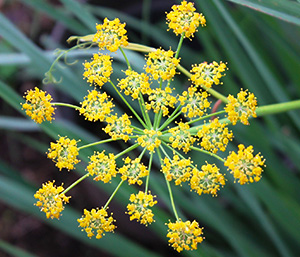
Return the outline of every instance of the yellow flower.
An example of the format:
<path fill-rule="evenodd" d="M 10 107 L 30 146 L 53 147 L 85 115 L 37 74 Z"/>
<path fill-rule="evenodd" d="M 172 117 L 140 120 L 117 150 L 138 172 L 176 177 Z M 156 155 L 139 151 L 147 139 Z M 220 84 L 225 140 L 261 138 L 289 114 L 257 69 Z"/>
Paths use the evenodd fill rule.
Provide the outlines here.
<path fill-rule="evenodd" d="M 69 202 L 70 195 L 68 198 L 64 193 L 62 193 L 65 189 L 61 186 L 55 187 L 57 186 L 53 185 L 55 181 L 51 182 L 50 181 L 48 182 L 43 184 L 41 188 L 35 193 L 34 197 L 38 200 L 36 204 L 35 205 L 39 207 L 42 212 L 46 213 L 46 218 L 51 218 L 51 219 L 55 218 L 59 219 L 61 215 L 61 213 L 64 209 L 64 204 Z"/>
<path fill-rule="evenodd" d="M 142 132 L 144 132 L 144 135 L 142 135 L 137 138 L 137 142 L 143 147 L 146 147 L 150 152 L 154 152 L 154 149 L 160 146 L 161 142 L 161 141 L 158 137 L 162 135 L 162 132 L 152 129 L 150 130 L 146 129 Z"/>
<path fill-rule="evenodd" d="M 186 154 L 190 149 L 190 146 L 192 146 L 196 139 L 190 134 L 189 129 L 190 128 L 188 124 L 187 123 L 179 122 L 177 126 L 170 129 L 169 128 L 169 132 L 173 135 L 169 137 L 169 139 L 171 142 L 171 146 L 174 148 L 182 149 Z"/>
<path fill-rule="evenodd" d="M 171 239 L 169 239 L 169 243 L 173 248 L 179 252 L 183 250 L 196 250 L 197 248 L 197 244 L 202 242 L 204 238 L 201 236 L 203 233 L 203 228 L 199 228 L 199 224 L 195 220 L 192 222 L 188 221 L 184 222 L 180 219 L 179 220 L 173 223 L 170 222 L 166 225 L 168 225 L 168 232 L 167 237 Z"/>
<path fill-rule="evenodd" d="M 163 160 L 163 164 L 161 168 L 163 173 L 165 174 L 168 181 L 175 180 L 175 185 L 181 185 L 182 182 L 185 182 L 189 180 L 191 175 L 191 169 L 189 166 L 191 165 L 191 161 L 188 159 L 181 159 L 178 155 L 174 155 L 172 160 L 171 161 L 168 157 Z"/>
<path fill-rule="evenodd" d="M 251 116 L 255 118 L 257 117 L 256 112 L 257 102 L 256 98 L 253 93 L 248 93 L 248 90 L 243 91 L 241 88 L 241 90 L 238 94 L 236 99 L 231 95 L 228 96 L 229 103 L 227 104 L 225 108 L 224 108 L 228 115 L 228 118 L 232 123 L 234 125 L 236 124 L 239 119 L 244 125 L 249 125 L 249 121 L 248 120 Z"/>
<path fill-rule="evenodd" d="M 190 87 L 189 86 L 188 91 L 184 91 L 180 97 L 179 95 L 179 100 L 182 106 L 182 111 L 186 117 L 193 118 L 197 116 L 199 117 L 203 116 L 208 108 L 210 108 L 210 102 L 206 99 L 209 95 L 206 91 L 196 92 L 198 88 L 194 87 Z"/>
<path fill-rule="evenodd" d="M 226 74 L 222 74 L 226 69 L 226 64 L 221 62 L 218 65 L 218 63 L 214 61 L 214 62 L 209 64 L 206 62 L 202 63 L 198 65 L 193 65 L 192 70 L 190 71 L 192 74 L 190 80 L 197 86 L 204 86 L 208 88 L 210 88 L 211 87 L 213 83 L 217 85 L 219 84 L 223 84 L 219 79 Z"/>
<path fill-rule="evenodd" d="M 204 194 L 210 194 L 214 196 L 217 196 L 217 191 L 220 190 L 220 187 L 225 185 L 225 180 L 224 175 L 220 173 L 218 167 L 214 164 L 209 164 L 201 166 L 201 171 L 195 168 L 193 170 L 193 174 L 191 178 L 190 183 L 191 189 L 196 191 L 199 195 Z"/>
<path fill-rule="evenodd" d="M 168 87 L 164 88 L 166 89 L 162 89 L 158 88 L 154 90 L 151 91 L 148 98 L 149 102 L 145 104 L 147 110 L 149 110 L 153 109 L 154 113 L 158 113 L 161 109 L 163 116 L 169 115 L 169 111 L 168 107 L 174 108 L 174 103 L 175 105 L 177 101 L 176 97 L 172 96 L 172 89 Z"/>
<path fill-rule="evenodd" d="M 125 142 L 128 141 L 129 137 L 132 133 L 133 129 L 130 127 L 131 123 L 127 114 L 126 113 L 119 117 L 116 115 L 112 115 L 106 118 L 107 125 L 103 130 L 107 133 L 115 140 L 118 138 L 122 138 Z"/>
<path fill-rule="evenodd" d="M 136 160 L 131 160 L 128 156 L 124 161 L 125 163 L 125 165 L 119 169 L 119 173 L 122 175 L 121 178 L 123 180 L 128 180 L 128 183 L 131 184 L 136 184 L 140 185 L 143 183 L 141 179 L 139 179 L 146 176 L 150 173 L 149 172 L 146 166 L 139 162 L 142 161 L 138 158 L 134 159 Z"/>
<path fill-rule="evenodd" d="M 113 223 L 115 221 L 112 216 L 108 216 L 108 215 L 105 209 L 101 208 L 102 209 L 93 209 L 90 211 L 84 209 L 84 214 L 81 218 L 77 220 L 79 223 L 79 227 L 80 227 L 84 228 L 81 230 L 86 232 L 88 237 L 90 238 L 94 236 L 96 236 L 97 239 L 101 239 L 105 234 L 105 232 L 113 232 L 116 227 Z"/>
<path fill-rule="evenodd" d="M 107 183 L 111 181 L 112 177 L 115 177 L 117 173 L 116 168 L 115 156 L 111 153 L 109 153 L 108 157 L 106 154 L 105 156 L 105 151 L 100 152 L 96 152 L 90 157 L 90 161 L 88 166 L 87 167 L 87 171 L 91 174 L 89 175 L 95 176 L 94 180 L 97 181 L 101 180 L 105 183 Z"/>
<path fill-rule="evenodd" d="M 145 193 L 139 190 L 138 194 L 131 194 L 129 201 L 132 203 L 127 205 L 127 210 L 128 210 L 127 214 L 130 215 L 130 219 L 131 221 L 135 219 L 141 223 L 142 224 L 146 225 L 150 224 L 154 221 L 153 217 L 154 215 L 151 210 L 150 207 L 152 207 L 158 202 L 153 198 L 157 197 L 150 194 L 152 193 Z"/>
<path fill-rule="evenodd" d="M 128 39 L 126 35 L 127 32 L 125 28 L 125 23 L 122 24 L 118 18 L 115 19 L 111 21 L 106 18 L 105 18 L 103 22 L 103 24 L 99 24 L 96 26 L 97 32 L 94 36 L 92 41 L 98 43 L 100 50 L 105 49 L 105 48 L 110 51 L 113 52 L 117 51 L 119 47 L 128 45 Z"/>
<path fill-rule="evenodd" d="M 50 152 L 46 155 L 55 162 L 60 171 L 63 168 L 70 170 L 74 169 L 74 165 L 78 163 L 79 161 L 77 157 L 79 153 L 77 146 L 77 143 L 75 139 L 70 139 L 66 137 L 60 137 L 56 142 L 58 143 L 55 143 L 51 142 L 49 151 Z"/>
<path fill-rule="evenodd" d="M 146 74 L 142 73 L 140 74 L 132 70 L 126 70 L 125 75 L 126 73 L 126 78 L 120 80 L 118 86 L 123 90 L 124 90 L 125 95 L 131 95 L 133 99 L 137 99 L 139 96 L 140 91 L 143 94 L 150 93 L 151 91 L 150 87 L 149 78 Z"/>
<path fill-rule="evenodd" d="M 87 120 L 91 121 L 95 121 L 100 120 L 101 122 L 104 121 L 111 112 L 113 107 L 114 107 L 112 100 L 109 100 L 109 96 L 105 92 L 101 94 L 101 93 L 96 90 L 91 90 L 93 91 L 88 91 L 89 93 L 88 95 L 84 97 L 84 101 L 81 103 L 81 107 L 79 110 L 80 114 L 83 114 Z"/>
<path fill-rule="evenodd" d="M 224 164 L 224 165 L 228 167 L 228 170 L 231 170 L 230 174 L 233 174 L 235 181 L 237 180 L 242 185 L 248 183 L 258 182 L 261 178 L 262 173 L 263 171 L 261 166 L 264 166 L 265 159 L 259 153 L 254 156 L 253 153 L 253 145 L 246 148 L 242 143 L 237 147 L 239 148 L 238 153 L 231 151 Z"/>
<path fill-rule="evenodd" d="M 92 85 L 97 85 L 100 87 L 108 81 L 113 70 L 112 67 L 112 61 L 110 56 L 108 55 L 98 54 L 94 54 L 91 62 L 87 62 L 83 63 L 85 72 L 83 73 L 84 79 L 85 77 L 92 87 Z"/>
<path fill-rule="evenodd" d="M 233 135 L 232 131 L 229 131 L 225 124 L 219 122 L 218 118 L 215 118 L 212 122 L 208 124 L 204 124 L 201 129 L 201 130 L 198 131 L 197 136 L 201 139 L 201 143 L 200 144 L 204 149 L 212 152 L 215 153 L 219 150 L 221 151 L 225 151 L 229 140 L 232 140 Z"/>
<path fill-rule="evenodd" d="M 199 25 L 205 26 L 206 22 L 205 17 L 201 14 L 197 13 L 193 3 L 189 2 L 188 4 L 186 1 L 182 1 L 180 5 L 173 5 L 172 8 L 173 11 L 167 13 L 167 23 L 169 27 L 169 29 L 172 29 L 176 35 L 182 35 L 184 32 L 184 36 L 188 38 L 193 37 L 195 32 L 196 32 Z"/>
<path fill-rule="evenodd" d="M 26 96 L 23 97 L 27 100 L 26 101 L 22 106 L 24 110 L 25 110 L 27 115 L 37 123 L 41 123 L 46 120 L 51 122 L 54 118 L 53 117 L 55 109 L 51 104 L 52 99 L 51 95 L 46 93 L 46 92 L 39 89 L 36 86 L 34 90 L 29 90 L 26 92 Z"/>
<path fill-rule="evenodd" d="M 176 68 L 179 64 L 180 60 L 174 57 L 174 53 L 171 49 L 167 51 L 162 49 L 157 49 L 157 50 L 148 54 L 148 59 L 146 60 L 146 64 L 145 68 L 146 72 L 151 74 L 154 80 L 158 80 L 160 79 L 164 80 L 168 80 L 174 77 L 176 73 Z"/>

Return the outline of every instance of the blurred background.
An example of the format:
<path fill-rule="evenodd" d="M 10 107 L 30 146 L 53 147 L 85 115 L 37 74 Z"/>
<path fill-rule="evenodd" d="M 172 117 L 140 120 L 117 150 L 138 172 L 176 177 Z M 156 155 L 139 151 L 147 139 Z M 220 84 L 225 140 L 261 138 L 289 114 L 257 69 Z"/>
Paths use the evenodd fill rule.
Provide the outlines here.
<path fill-rule="evenodd" d="M 90 239 L 78 227 L 77 218 L 81 217 L 83 208 L 88 209 L 103 205 L 117 184 L 117 180 L 108 185 L 90 180 L 84 181 L 69 192 L 72 197 L 60 220 L 47 220 L 34 204 L 33 195 L 42 183 L 55 180 L 57 184 L 69 185 L 83 173 L 89 156 L 95 150 L 116 151 L 126 146 L 121 143 L 103 146 L 82 151 L 81 162 L 75 172 L 59 171 L 45 155 L 51 141 L 57 140 L 57 134 L 81 140 L 82 144 L 96 141 L 107 136 L 102 133 L 103 124 L 87 122 L 73 110 L 57 107 L 55 121 L 38 126 L 24 115 L 20 105 L 24 92 L 37 86 L 49 92 L 56 101 L 78 104 L 90 88 L 82 78 L 82 63 L 98 49 L 71 51 L 66 58 L 68 63 L 79 60 L 76 64 L 68 65 L 64 61 L 55 67 L 54 77 L 60 82 L 45 85 L 42 81 L 55 58 L 56 48 L 68 49 L 67 38 L 72 35 L 85 35 L 95 33 L 95 23 L 101 23 L 105 16 L 112 20 L 117 17 L 126 24 L 129 41 L 167 49 L 175 50 L 179 39 L 167 29 L 165 15 L 177 1 L 145 0 L 141 1 L 11 0 L 0 0 L 0 205 L 0 256 L 67 256 L 179 256 L 167 243 L 165 223 L 173 217 L 169 202 L 167 189 L 156 164 L 151 175 L 150 188 L 158 197 L 159 204 L 154 210 L 156 222 L 146 228 L 135 222 L 131 222 L 125 213 L 129 195 L 137 190 L 124 184 L 110 205 L 118 226 L 114 234 L 108 234 L 100 240 Z M 180 214 L 191 220 L 196 219 L 204 229 L 205 239 L 196 251 L 182 252 L 181 256 L 300 256 L 300 179 L 299 175 L 300 159 L 300 111 L 292 111 L 287 113 L 272 115 L 250 121 L 250 126 L 237 125 L 232 128 L 235 138 L 228 150 L 234 150 L 239 143 L 254 146 L 255 152 L 261 152 L 266 159 L 266 167 L 261 182 L 242 186 L 233 183 L 231 176 L 227 176 L 227 184 L 220 192 L 217 198 L 201 196 L 189 191 L 189 186 L 173 187 L 175 202 Z M 207 26 L 199 29 L 192 41 L 186 40 L 180 53 L 182 65 L 188 69 L 195 63 L 218 61 L 228 62 L 229 69 L 223 85 L 214 88 L 225 95 L 237 94 L 241 88 L 248 89 L 257 96 L 259 106 L 300 99 L 300 1 L 274 0 L 227 0 L 195 1 L 195 8 L 207 18 Z M 126 67 L 118 51 L 114 56 L 114 74 L 112 80 L 119 78 Z M 144 55 L 127 51 L 134 69 L 141 72 L 144 64 Z M 190 82 L 180 74 L 173 82 L 178 92 L 182 91 Z M 207 157 L 197 153 L 189 154 L 198 165 L 205 163 Z M 221 163 L 216 163 L 223 173 L 228 173 Z M 120 103 L 116 109 L 121 114 L 123 107 Z M 111 95 L 116 98 L 112 90 Z"/>

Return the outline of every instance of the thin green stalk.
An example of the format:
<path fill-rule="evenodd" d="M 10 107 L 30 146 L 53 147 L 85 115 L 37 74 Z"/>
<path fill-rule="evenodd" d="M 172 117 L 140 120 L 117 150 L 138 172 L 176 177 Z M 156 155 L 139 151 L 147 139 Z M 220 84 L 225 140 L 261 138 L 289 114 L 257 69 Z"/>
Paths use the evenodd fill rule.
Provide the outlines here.
<path fill-rule="evenodd" d="M 143 130 L 133 125 L 130 125 L 130 127 L 137 131 L 142 132 L 140 133 L 144 133 Z"/>
<path fill-rule="evenodd" d="M 138 142 L 137 144 L 135 144 L 133 145 L 121 152 L 116 155 L 115 156 L 115 160 L 121 156 L 133 150 L 139 146 Z"/>
<path fill-rule="evenodd" d="M 84 175 L 73 183 L 67 188 L 61 193 L 64 194 L 66 193 L 79 183 L 89 176 L 90 174 L 88 173 Z"/>
<path fill-rule="evenodd" d="M 105 143 L 111 142 L 119 140 L 123 139 L 122 138 L 118 138 L 114 139 L 110 138 L 111 139 L 107 139 L 99 141 L 92 143 L 79 147 L 78 146 L 78 150 L 80 150 L 90 147 L 98 145 Z M 139 136 L 129 136 L 130 139 L 136 138 Z"/>
<path fill-rule="evenodd" d="M 148 167 L 149 173 L 146 179 L 145 188 L 145 193 L 147 193 L 149 184 L 150 175 L 151 169 L 153 158 L 153 152 L 151 152 L 150 155 L 149 163 Z"/>
<path fill-rule="evenodd" d="M 123 55 L 123 56 L 125 60 L 129 70 L 133 70 L 132 69 L 130 65 L 129 61 L 122 47 L 120 45 L 119 49 Z"/>
<path fill-rule="evenodd" d="M 111 80 L 109 80 L 110 83 L 113 87 L 120 97 L 132 112 L 144 127 L 145 128 L 147 128 L 147 126 L 135 111 L 132 107 L 122 95 Z"/>
<path fill-rule="evenodd" d="M 190 146 L 190 149 L 193 150 L 204 153 L 208 155 L 212 156 L 217 159 L 223 162 L 225 162 L 225 160 L 219 156 L 211 152 L 198 148 L 199 147 Z"/>
<path fill-rule="evenodd" d="M 180 50 L 181 50 L 182 44 L 185 37 L 185 35 L 184 37 L 185 33 L 182 33 L 180 39 L 178 43 L 176 52 L 175 53 L 175 58 L 178 58 Z M 169 86 L 171 82 L 172 78 L 171 80 L 170 78 L 167 84 L 167 86 Z"/>
<path fill-rule="evenodd" d="M 125 180 L 121 180 L 120 182 L 110 197 L 104 206 L 103 209 L 106 209 L 113 198 L 121 186 L 124 181 Z"/>
<path fill-rule="evenodd" d="M 155 117 L 153 127 L 155 130 L 158 128 L 162 115 L 162 111 L 163 112 L 161 108 L 158 114 L 156 112 Z"/>
<path fill-rule="evenodd" d="M 263 116 L 272 114 L 276 114 L 293 110 L 300 109 L 300 100 L 296 100 L 292 101 L 269 105 L 258 107 L 256 111 L 258 117 L 259 116 Z"/>
<path fill-rule="evenodd" d="M 176 209 L 173 196 L 170 184 L 166 177 L 165 173 L 164 175 L 167 186 L 170 198 L 172 208 L 177 221 L 179 221 L 179 217 Z M 161 154 L 159 149 L 158 147 L 157 152 L 158 156 L 160 160 L 162 166 L 162 159 Z M 162 149 L 163 149 L 161 145 L 160 147 Z"/>
<path fill-rule="evenodd" d="M 194 120 L 192 120 L 188 122 L 187 123 L 187 124 L 191 124 L 196 122 L 199 121 L 215 116 L 225 113 L 225 110 L 223 110 L 218 112 L 212 113 L 211 114 L 201 117 L 200 117 Z"/>
<path fill-rule="evenodd" d="M 68 107 L 72 108 L 76 110 L 79 110 L 81 107 L 70 104 L 64 103 L 58 103 L 54 102 L 52 103 L 51 104 L 51 105 L 56 106 L 61 106 Z"/>
<path fill-rule="evenodd" d="M 180 109 L 182 105 L 179 105 L 168 118 L 162 125 L 158 130 L 160 131 L 164 129 L 167 126 L 182 113 L 181 112 L 180 110 L 179 113 L 177 113 L 179 109 Z"/>
<path fill-rule="evenodd" d="M 148 113 L 146 109 L 144 100 L 143 96 L 141 92 L 139 92 L 139 102 L 142 113 L 143 111 L 145 115 L 145 119 L 144 117 L 146 123 L 149 127 L 149 130 L 152 126 L 151 121 Z"/>

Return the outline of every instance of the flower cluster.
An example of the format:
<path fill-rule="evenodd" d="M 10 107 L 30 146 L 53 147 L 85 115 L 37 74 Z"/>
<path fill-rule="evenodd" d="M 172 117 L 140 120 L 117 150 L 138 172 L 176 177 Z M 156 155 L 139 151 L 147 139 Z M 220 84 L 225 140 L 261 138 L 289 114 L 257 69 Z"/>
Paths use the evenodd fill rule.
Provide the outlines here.
<path fill-rule="evenodd" d="M 58 219 L 61 215 L 61 213 L 64 209 L 64 204 L 69 202 L 70 195 L 68 198 L 63 192 L 64 190 L 63 186 L 58 186 L 57 188 L 54 184 L 55 181 L 51 182 L 50 181 L 48 182 L 43 184 L 41 188 L 35 193 L 34 197 L 38 200 L 36 204 L 35 205 L 39 207 L 42 212 L 46 213 L 46 217 L 51 219 L 56 218 Z"/>
<path fill-rule="evenodd" d="M 144 191 L 139 191 L 138 194 L 131 194 L 130 198 L 129 199 L 131 203 L 126 206 L 128 210 L 127 214 L 130 215 L 130 220 L 134 220 L 135 219 L 141 223 L 142 224 L 146 225 L 150 224 L 154 221 L 153 217 L 154 215 L 152 211 L 149 207 L 153 207 L 157 202 L 158 201 L 154 200 L 155 195 L 154 197 L 150 192 L 148 193 L 142 192 Z"/>
<path fill-rule="evenodd" d="M 235 99 L 232 95 L 227 98 L 214 90 L 212 86 L 222 84 L 221 80 L 227 67 L 226 63 L 218 62 L 194 64 L 189 73 L 179 65 L 180 59 L 179 54 L 183 38 L 192 38 L 200 24 L 204 26 L 206 21 L 203 15 L 196 12 L 193 4 L 184 1 L 179 5 L 174 5 L 171 12 L 167 14 L 168 27 L 181 37 L 176 52 L 160 48 L 155 50 L 144 46 L 130 45 L 130 49 L 147 50 L 144 73 L 133 70 L 124 50 L 128 45 L 125 26 L 117 19 L 110 21 L 105 17 L 103 24 L 96 26 L 97 31 L 90 44 L 98 45 L 100 51 L 105 48 L 111 52 L 120 51 L 127 65 L 124 78 L 116 79 L 112 76 L 113 70 L 111 54 L 96 53 L 90 62 L 85 62 L 83 76 L 93 88 L 83 99 L 79 106 L 61 103 L 51 103 L 52 97 L 39 89 L 27 92 L 23 106 L 27 114 L 38 123 L 46 120 L 51 121 L 55 106 L 67 106 L 75 109 L 89 121 L 100 123 L 107 138 L 78 147 L 79 142 L 66 136 L 60 137 L 56 142 L 52 142 L 48 151 L 48 158 L 52 159 L 59 170 L 65 169 L 75 170 L 80 150 L 91 147 L 102 147 L 102 144 L 123 140 L 127 145 L 123 151 L 112 153 L 107 150 L 95 151 L 89 158 L 85 174 L 66 189 L 54 186 L 52 181 L 45 184 L 34 194 L 38 201 L 36 205 L 50 218 L 58 218 L 69 198 L 63 195 L 87 177 L 93 177 L 94 182 L 107 183 L 119 179 L 119 184 L 105 204 L 90 211 L 85 209 L 82 218 L 78 219 L 79 225 L 88 237 L 102 238 L 106 232 L 113 232 L 116 227 L 112 216 L 107 213 L 108 206 L 124 182 L 144 189 L 130 196 L 127 211 L 130 220 L 135 220 L 147 226 L 153 222 L 157 202 L 156 197 L 150 193 L 150 173 L 158 171 L 167 185 L 175 221 L 167 223 L 169 244 L 177 251 L 197 249 L 197 245 L 203 241 L 203 230 L 196 221 L 183 221 L 177 213 L 170 183 L 180 186 L 187 184 L 199 195 L 206 194 L 217 195 L 228 179 L 217 164 L 207 162 L 205 157 L 209 155 L 228 168 L 235 181 L 241 184 L 256 182 L 261 178 L 265 161 L 260 153 L 255 155 L 252 146 L 239 145 L 238 152 L 231 151 L 227 158 L 223 158 L 229 143 L 233 138 L 233 133 L 227 126 L 234 125 L 239 121 L 243 124 L 249 124 L 249 119 L 256 116 L 257 101 L 254 95 L 246 90 L 239 93 Z M 191 79 L 192 85 L 186 88 L 172 88 L 171 85 L 178 68 Z M 214 96 L 223 101 L 223 110 L 216 112 L 214 106 L 209 114 L 212 102 L 209 96 Z M 119 110 L 118 105 L 127 109 L 130 113 L 115 113 L 114 108 Z M 119 98 L 117 102 L 107 93 L 114 89 Z M 188 155 L 191 151 L 196 151 L 198 155 L 193 155 L 193 159 Z M 123 164 L 119 165 L 119 157 L 123 158 Z M 107 83 L 111 90 L 106 90 Z M 219 151 L 224 152 L 219 156 Z M 155 163 L 157 159 L 161 163 Z"/>
<path fill-rule="evenodd" d="M 104 208 L 100 208 L 102 209 L 93 209 L 90 211 L 84 209 L 84 215 L 79 220 L 78 218 L 79 226 L 83 228 L 81 229 L 86 232 L 88 237 L 90 238 L 94 236 L 98 239 L 102 238 L 105 234 L 103 233 L 108 232 L 113 232 L 116 227 L 113 223 L 115 221 L 112 216 L 109 216 L 107 212 Z"/>
<path fill-rule="evenodd" d="M 48 121 L 52 121 L 55 109 L 51 104 L 52 98 L 50 94 L 46 94 L 46 92 L 39 89 L 36 86 L 34 90 L 28 90 L 25 96 L 23 97 L 27 100 L 26 101 L 22 106 L 28 116 L 32 118 L 36 123 L 41 123 L 46 120 Z"/>

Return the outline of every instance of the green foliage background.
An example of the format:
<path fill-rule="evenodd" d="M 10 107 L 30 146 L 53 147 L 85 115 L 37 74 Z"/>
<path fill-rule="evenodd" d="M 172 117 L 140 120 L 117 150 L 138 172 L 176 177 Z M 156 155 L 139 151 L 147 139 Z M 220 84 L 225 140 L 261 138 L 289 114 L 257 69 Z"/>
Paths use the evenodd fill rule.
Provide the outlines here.
<path fill-rule="evenodd" d="M 262 180 L 256 184 L 241 186 L 236 184 L 230 179 L 217 198 L 195 195 L 187 187 L 174 188 L 175 202 L 183 215 L 197 220 L 204 228 L 206 238 L 197 251 L 181 253 L 185 256 L 271 256 L 297 256 L 300 251 L 300 180 L 299 176 L 300 158 L 300 111 L 292 111 L 287 113 L 251 120 L 251 126 L 236 126 L 232 128 L 235 135 L 235 142 L 250 144 L 266 158 L 266 167 Z M 191 64 L 214 60 L 228 62 L 229 71 L 224 79 L 224 85 L 215 89 L 226 95 L 237 93 L 240 88 L 247 88 L 257 96 L 259 105 L 264 105 L 300 99 L 300 1 L 276 0 L 231 0 L 227 1 L 215 0 L 195 0 L 196 9 L 207 17 L 207 26 L 199 29 L 192 43 L 187 41 L 180 54 L 182 65 L 189 69 Z M 58 134 L 80 139 L 84 143 L 96 141 L 102 135 L 96 135 L 86 128 L 82 128 L 71 120 L 60 119 L 37 126 L 26 118 L 11 113 L 12 108 L 24 115 L 19 104 L 23 101 L 16 85 L 11 85 L 12 76 L 22 75 L 23 77 L 41 81 L 55 57 L 52 51 L 45 51 L 28 38 L 6 17 L 0 13 L 0 34 L 2 38 L 0 52 L 1 77 L 0 84 L 0 97 L 4 100 L 1 105 L 0 126 L 1 138 L 8 135 L 44 153 L 49 145 L 49 137 L 42 141 L 35 138 L 35 133 L 45 133 L 54 140 Z M 68 206 L 59 221 L 48 220 L 33 205 L 34 201 L 33 194 L 40 186 L 25 178 L 20 171 L 15 170 L 15 165 L 0 157 L 0 200 L 7 206 L 30 215 L 86 244 L 87 249 L 98 248 L 112 256 L 175 256 L 173 249 L 159 249 L 131 236 L 125 228 L 100 240 L 89 239 L 79 230 L 76 219 L 82 215 L 79 207 Z M 75 35 L 85 35 L 95 32 L 95 24 L 105 17 L 112 19 L 118 17 L 122 22 L 126 22 L 130 42 L 145 43 L 150 42 L 167 49 L 171 46 L 175 49 L 178 39 L 170 32 L 165 31 L 167 27 L 163 18 L 149 23 L 151 0 L 143 0 L 143 16 L 141 20 L 111 8 L 82 4 L 74 0 L 61 0 L 61 6 L 57 7 L 44 0 L 18 0 L 32 9 L 35 13 L 45 15 L 62 24 Z M 54 91 L 64 93 L 77 102 L 81 101 L 88 87 L 82 79 L 82 65 L 67 66 L 63 64 L 56 67 L 55 77 L 62 78 L 62 82 L 54 87 Z M 155 208 L 156 222 L 147 228 L 152 231 L 152 242 L 161 241 L 167 246 L 165 222 L 171 217 L 166 187 L 161 181 L 161 177 L 156 173 L 149 186 L 165 204 L 163 209 Z M 0 239 L 0 249 L 14 256 L 35 256 L 30 247 L 24 251 Z M 124 186 L 114 200 L 123 214 L 132 188 Z M 135 69 L 143 68 L 144 57 L 140 54 L 128 52 L 131 61 Z M 71 59 L 77 58 L 89 59 L 93 50 L 72 52 L 67 56 Z M 99 190 L 111 193 L 117 181 L 109 185 L 97 183 Z M 124 66 L 117 54 L 115 68 L 121 70 Z M 93 150 L 100 150 L 95 148 L 83 152 L 82 158 L 84 162 Z M 178 91 L 186 81 L 179 80 L 174 82 Z M 192 158 L 204 161 L 198 153 L 192 153 Z M 85 165 L 81 165 L 76 172 L 83 173 Z M 67 173 L 58 173 L 63 180 Z M 169 10 L 162 10 L 161 17 Z M 116 150 L 106 146 L 106 150 Z M 121 73 L 115 73 L 116 77 Z"/>

